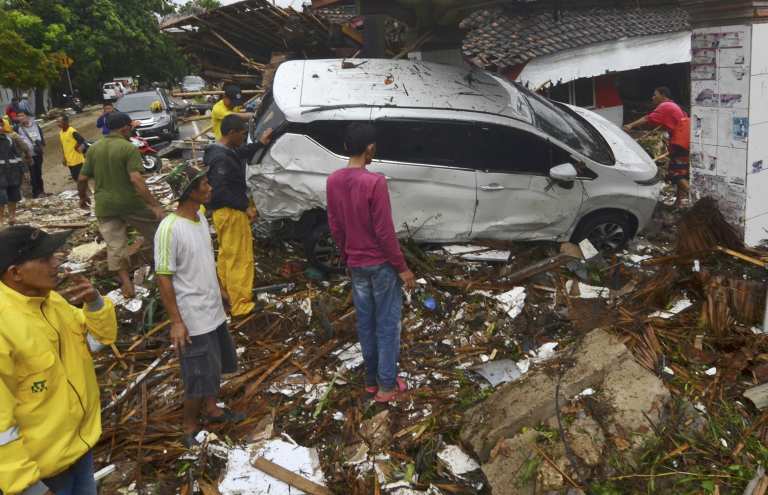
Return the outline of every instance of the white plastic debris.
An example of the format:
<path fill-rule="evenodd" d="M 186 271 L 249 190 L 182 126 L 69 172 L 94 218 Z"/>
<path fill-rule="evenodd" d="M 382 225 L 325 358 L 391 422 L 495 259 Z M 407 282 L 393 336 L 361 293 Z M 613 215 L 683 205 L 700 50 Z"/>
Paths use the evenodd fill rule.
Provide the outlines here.
<path fill-rule="evenodd" d="M 599 255 L 599 252 L 594 246 L 589 239 L 585 239 L 579 242 L 579 246 L 584 257 L 584 259 L 588 260 L 593 258 Z"/>
<path fill-rule="evenodd" d="M 670 368 L 671 367 L 666 366 L 663 368 L 663 372 L 670 375 L 675 375 L 674 371 Z"/>
<path fill-rule="evenodd" d="M 106 297 L 107 297 L 112 301 L 114 305 L 122 307 L 131 312 L 138 312 L 141 308 L 143 303 L 143 299 L 149 296 L 149 290 L 140 286 L 135 286 L 135 297 L 131 299 L 126 299 L 123 295 L 120 289 L 116 289 L 108 293 Z"/>
<path fill-rule="evenodd" d="M 635 264 L 640 264 L 645 261 L 653 258 L 653 257 L 649 255 L 644 255 L 632 254 L 625 257 L 632 263 Z"/>
<path fill-rule="evenodd" d="M 437 456 L 447 467 L 454 475 L 459 476 L 480 469 L 480 465 L 473 459 L 469 456 L 459 447 L 455 445 L 449 445 L 438 452 Z"/>
<path fill-rule="evenodd" d="M 707 413 L 707 411 L 706 407 L 703 403 L 699 402 L 697 402 L 694 406 L 695 409 L 702 413 Z"/>
<path fill-rule="evenodd" d="M 488 250 L 488 248 L 484 246 L 470 245 L 447 245 L 441 247 L 446 252 L 451 255 L 460 255 L 470 253 L 474 253 L 482 251 Z"/>
<path fill-rule="evenodd" d="M 341 349 L 333 353 L 342 363 L 343 366 L 348 370 L 352 370 L 359 366 L 363 363 L 362 349 L 360 343 L 358 342 Z"/>
<path fill-rule="evenodd" d="M 700 261 L 698 260 L 694 260 L 693 265 L 692 271 L 697 273 L 701 271 Z"/>
<path fill-rule="evenodd" d="M 694 304 L 687 298 L 683 298 L 674 303 L 672 307 L 665 311 L 657 311 L 649 315 L 649 318 L 656 318 L 669 319 L 687 309 Z"/>
<path fill-rule="evenodd" d="M 516 365 L 522 374 L 528 373 L 531 364 L 543 362 L 552 358 L 555 354 L 555 349 L 559 344 L 556 342 L 549 342 L 542 345 L 537 349 L 528 351 L 529 357 L 516 362 Z"/>
<path fill-rule="evenodd" d="M 503 250 L 487 250 L 489 251 L 484 251 L 472 253 L 468 253 L 461 256 L 462 259 L 469 261 L 501 262 L 508 262 L 511 256 L 511 251 Z"/>
<path fill-rule="evenodd" d="M 427 283 L 426 279 L 422 278 L 420 278 L 416 280 L 416 283 L 422 285 L 427 285 Z"/>
<path fill-rule="evenodd" d="M 324 475 L 321 468 L 317 450 L 293 445 L 280 439 L 275 439 L 255 444 L 233 448 L 229 453 L 225 475 L 218 488 L 221 495 L 298 495 L 304 493 L 274 478 L 252 466 L 251 459 L 262 457 L 294 473 L 301 473 L 302 477 L 321 485 L 325 485 Z"/>
<path fill-rule="evenodd" d="M 595 393 L 594 389 L 590 388 L 586 388 L 581 392 L 575 396 L 574 396 L 573 400 L 578 400 L 585 397 L 593 396 Z"/>
<path fill-rule="evenodd" d="M 345 415 L 340 411 L 338 411 L 333 414 L 333 419 L 336 421 L 345 421 Z"/>
<path fill-rule="evenodd" d="M 515 287 L 511 290 L 493 297 L 499 302 L 501 307 L 510 319 L 516 318 L 522 311 L 525 305 L 526 295 L 526 291 L 524 287 Z"/>
<path fill-rule="evenodd" d="M 715 376 L 717 373 L 717 369 L 716 367 L 712 367 L 712 368 L 706 370 L 705 373 L 706 375 L 711 376 Z"/>
<path fill-rule="evenodd" d="M 299 304 L 300 309 L 307 315 L 307 319 L 308 325 L 311 320 L 312 316 L 312 305 L 310 297 L 305 299 L 301 300 Z"/>
<path fill-rule="evenodd" d="M 592 286 L 578 281 L 579 298 L 586 299 L 607 298 L 609 294 L 609 289 L 605 287 Z M 572 294 L 573 284 L 573 280 L 568 280 L 565 285 L 567 294 Z"/>
<path fill-rule="evenodd" d="M 63 200 L 74 200 L 79 198 L 79 196 L 78 191 L 74 190 L 67 190 L 58 194 L 58 197 Z"/>
<path fill-rule="evenodd" d="M 503 359 L 496 361 L 490 361 L 474 367 L 472 369 L 490 383 L 493 388 L 500 384 L 517 380 L 523 375 L 515 362 L 509 359 Z"/>
<path fill-rule="evenodd" d="M 86 338 L 89 348 L 92 353 L 97 353 L 107 347 L 100 342 L 94 337 L 90 333 L 86 333 Z"/>
<path fill-rule="evenodd" d="M 99 481 L 104 478 L 115 472 L 116 468 L 115 464 L 111 464 L 107 466 L 94 473 L 94 480 Z"/>

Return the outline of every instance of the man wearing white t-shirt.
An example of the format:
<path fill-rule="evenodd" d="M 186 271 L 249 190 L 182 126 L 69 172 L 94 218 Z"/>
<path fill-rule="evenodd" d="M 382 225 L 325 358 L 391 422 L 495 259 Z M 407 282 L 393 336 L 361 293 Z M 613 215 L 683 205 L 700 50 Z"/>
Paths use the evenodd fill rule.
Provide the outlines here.
<path fill-rule="evenodd" d="M 215 260 L 208 222 L 200 210 L 201 205 L 210 200 L 212 190 L 206 177 L 206 172 L 191 165 L 183 164 L 175 168 L 166 178 L 179 202 L 177 210 L 162 221 L 155 236 L 155 260 L 161 299 L 171 321 L 171 341 L 179 354 L 185 393 L 183 413 L 185 443 L 190 447 L 196 443 L 194 438 L 199 428 L 200 414 L 210 423 L 235 422 L 243 420 L 244 415 L 217 407 L 217 396 L 219 392 L 222 373 L 231 373 L 237 371 L 237 356 L 232 338 L 228 331 L 222 293 L 217 277 Z"/>

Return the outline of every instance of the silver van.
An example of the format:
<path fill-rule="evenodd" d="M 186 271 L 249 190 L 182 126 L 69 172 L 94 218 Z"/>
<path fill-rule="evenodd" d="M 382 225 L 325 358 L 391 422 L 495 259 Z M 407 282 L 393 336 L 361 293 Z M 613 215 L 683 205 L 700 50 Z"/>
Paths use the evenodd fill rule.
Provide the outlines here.
<path fill-rule="evenodd" d="M 423 242 L 458 242 L 479 239 L 577 241 L 588 237 L 599 249 L 616 249 L 642 230 L 652 216 L 661 190 L 657 167 L 647 153 L 625 132 L 593 112 L 549 100 L 501 77 L 479 70 L 415 61 L 359 59 L 351 60 L 306 60 L 285 62 L 277 69 L 272 91 L 265 96 L 251 127 L 251 140 L 270 127 L 275 131 L 273 142 L 265 153 L 256 156 L 249 167 L 249 182 L 256 207 L 263 219 L 300 222 L 306 234 L 317 239 L 324 231 L 323 214 L 326 204 L 326 177 L 347 163 L 343 140 L 345 127 L 352 122 L 372 122 L 378 130 L 377 155 L 368 170 L 386 175 L 388 181 L 395 225 L 399 233 Z"/>

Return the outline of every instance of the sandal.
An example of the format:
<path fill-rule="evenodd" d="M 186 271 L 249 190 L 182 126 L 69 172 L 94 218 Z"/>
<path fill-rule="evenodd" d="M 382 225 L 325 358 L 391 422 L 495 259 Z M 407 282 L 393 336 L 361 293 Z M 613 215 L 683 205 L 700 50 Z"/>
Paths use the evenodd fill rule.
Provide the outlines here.
<path fill-rule="evenodd" d="M 204 418 L 207 423 L 221 424 L 222 423 L 236 423 L 244 420 L 246 416 L 242 413 L 238 412 L 234 412 L 227 408 L 222 408 L 222 415 L 218 416 L 207 416 Z"/>
<path fill-rule="evenodd" d="M 401 377 L 397 377 L 396 380 L 397 385 L 400 392 L 405 392 L 408 388 L 407 383 Z M 377 393 L 379 389 L 378 385 L 365 386 L 365 392 L 372 395 Z"/>
<path fill-rule="evenodd" d="M 397 388 L 390 391 L 386 392 L 379 390 L 374 397 L 374 401 L 380 403 L 386 403 L 396 401 L 400 399 L 401 397 L 408 389 L 407 383 L 401 378 L 397 376 L 396 382 Z"/>

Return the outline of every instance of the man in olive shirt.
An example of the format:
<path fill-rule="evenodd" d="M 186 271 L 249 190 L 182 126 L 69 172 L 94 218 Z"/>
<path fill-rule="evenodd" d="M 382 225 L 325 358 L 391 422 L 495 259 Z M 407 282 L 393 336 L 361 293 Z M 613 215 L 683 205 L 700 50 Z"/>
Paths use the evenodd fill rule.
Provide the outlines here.
<path fill-rule="evenodd" d="M 95 179 L 95 212 L 98 219 L 99 229 L 107 245 L 107 261 L 109 270 L 118 273 L 124 297 L 134 297 L 135 291 L 129 271 L 130 267 L 127 228 L 134 227 L 144 237 L 143 250 L 151 255 L 155 232 L 161 219 L 165 216 L 162 206 L 149 191 L 141 174 L 143 167 L 140 153 L 128 140 L 132 129 L 130 116 L 121 112 L 111 112 L 105 120 L 110 133 L 90 147 L 78 180 L 78 189 L 81 207 L 88 210 L 91 204 L 88 186 L 89 179 Z"/>

